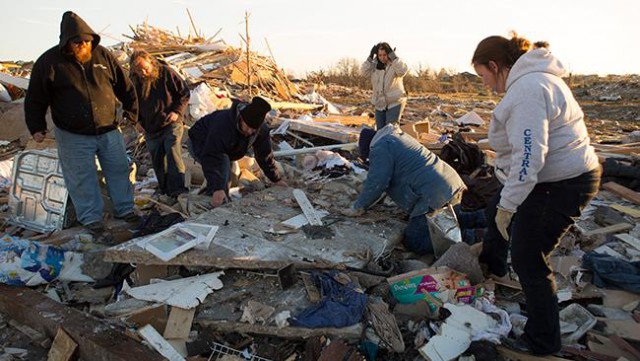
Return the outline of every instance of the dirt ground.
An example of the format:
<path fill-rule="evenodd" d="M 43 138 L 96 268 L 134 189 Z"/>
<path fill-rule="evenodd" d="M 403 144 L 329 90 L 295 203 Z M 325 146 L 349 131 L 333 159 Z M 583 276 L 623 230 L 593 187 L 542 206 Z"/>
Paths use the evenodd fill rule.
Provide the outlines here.
<path fill-rule="evenodd" d="M 640 129 L 640 75 L 612 75 L 607 77 L 589 76 L 574 76 L 566 79 L 584 112 L 586 121 L 593 142 L 616 143 L 623 141 L 627 134 Z M 459 92 L 408 94 L 408 100 L 403 117 L 404 121 L 420 121 L 426 118 L 434 122 L 458 117 L 473 109 L 486 121 L 490 120 L 492 110 L 501 99 L 499 95 L 491 94 L 478 82 L 474 83 L 475 92 Z M 329 101 L 350 107 L 352 115 L 374 110 L 369 102 L 371 91 L 330 84 L 324 86 L 319 90 Z"/>

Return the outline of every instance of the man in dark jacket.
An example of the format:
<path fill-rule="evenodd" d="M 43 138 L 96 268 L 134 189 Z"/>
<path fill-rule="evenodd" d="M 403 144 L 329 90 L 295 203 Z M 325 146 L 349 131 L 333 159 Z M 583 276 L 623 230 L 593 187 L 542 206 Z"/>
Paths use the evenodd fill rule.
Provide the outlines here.
<path fill-rule="evenodd" d="M 137 117 L 137 100 L 134 88 L 122 69 L 108 50 L 99 45 L 100 37 L 77 15 L 70 11 L 63 14 L 61 25 L 60 42 L 40 56 L 34 65 L 25 102 L 26 123 L 35 141 L 41 143 L 47 131 L 45 114 L 50 107 L 55 127 L 54 131 L 65 184 L 74 205 L 78 220 L 94 232 L 101 232 L 103 228 L 102 214 L 103 206 L 95 160 L 96 155 L 106 179 L 107 187 L 113 205 L 115 216 L 131 222 L 138 221 L 134 211 L 133 188 L 129 178 L 129 168 L 124 141 L 116 122 L 116 115 L 119 100 L 122 104 L 125 117 L 135 122 Z"/>
<path fill-rule="evenodd" d="M 146 142 L 158 182 L 161 194 L 174 198 L 180 194 L 187 192 L 185 185 L 185 168 L 182 156 L 183 117 L 189 101 L 190 92 L 184 80 L 174 71 L 165 64 L 161 63 L 144 50 L 133 52 L 130 59 L 130 76 L 136 90 L 139 103 L 138 130 L 145 133 Z"/>
<path fill-rule="evenodd" d="M 238 160 L 245 156 L 249 148 L 252 146 L 257 163 L 268 178 L 277 185 L 288 186 L 282 178 L 276 166 L 271 146 L 271 142 L 268 125 L 264 122 L 266 114 L 271 110 L 270 104 L 260 97 L 254 97 L 251 103 L 245 103 L 234 100 L 230 109 L 216 111 L 198 120 L 189 131 L 190 145 L 194 157 L 202 166 L 207 183 L 207 193 L 212 195 L 212 206 L 218 206 L 224 203 L 228 198 L 228 185 L 230 174 L 230 162 Z"/>
<path fill-rule="evenodd" d="M 390 124 L 377 131 L 365 127 L 361 132 L 359 142 L 361 157 L 370 160 L 370 166 L 363 189 L 352 208 L 343 212 L 346 216 L 358 216 L 371 206 L 386 192 L 395 203 L 410 214 L 410 222 L 404 233 L 404 243 L 410 250 L 420 254 L 434 253 L 427 220 L 427 216 L 449 205 L 457 204 L 465 187 L 464 183 L 454 169 L 435 155 L 409 135 L 405 133 L 395 124 Z"/>

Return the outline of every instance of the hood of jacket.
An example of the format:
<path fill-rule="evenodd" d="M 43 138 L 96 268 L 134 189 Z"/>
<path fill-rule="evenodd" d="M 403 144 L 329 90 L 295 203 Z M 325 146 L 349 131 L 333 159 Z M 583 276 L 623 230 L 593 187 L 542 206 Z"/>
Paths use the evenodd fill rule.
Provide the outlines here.
<path fill-rule="evenodd" d="M 81 17 L 71 11 L 66 11 L 63 15 L 60 26 L 60 36 L 59 49 L 63 52 L 69 41 L 77 36 L 87 34 L 93 36 L 92 49 L 96 49 L 100 42 L 101 38 Z"/>
<path fill-rule="evenodd" d="M 561 62 L 546 48 L 539 48 L 530 51 L 524 54 L 519 58 L 511 69 L 507 78 L 506 85 L 507 91 L 511 85 L 523 76 L 532 73 L 548 73 L 560 77 L 564 76 L 567 72 L 567 71 Z"/>

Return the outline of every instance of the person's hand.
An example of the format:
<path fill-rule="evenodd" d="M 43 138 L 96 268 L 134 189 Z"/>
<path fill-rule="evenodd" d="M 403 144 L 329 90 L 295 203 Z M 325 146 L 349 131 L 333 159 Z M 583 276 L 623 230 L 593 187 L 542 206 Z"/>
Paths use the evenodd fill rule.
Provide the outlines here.
<path fill-rule="evenodd" d="M 288 183 L 283 179 L 280 180 L 274 183 L 275 186 L 284 187 L 289 187 Z"/>
<path fill-rule="evenodd" d="M 179 119 L 179 115 L 178 114 L 174 112 L 170 112 L 167 117 L 169 121 L 174 122 L 175 122 Z"/>
<path fill-rule="evenodd" d="M 370 52 L 369 58 L 374 59 L 377 54 L 378 48 L 378 44 L 375 44 L 372 48 Z"/>
<path fill-rule="evenodd" d="M 363 208 L 346 208 L 348 209 L 343 209 L 339 212 L 343 215 L 349 217 L 357 217 L 363 215 L 365 212 Z"/>
<path fill-rule="evenodd" d="M 145 133 L 144 129 L 140 123 L 136 122 L 135 125 L 135 127 L 138 133 L 144 134 Z"/>
<path fill-rule="evenodd" d="M 392 51 L 388 53 L 388 57 L 390 61 L 394 61 L 398 58 L 396 54 L 395 55 L 395 51 Z"/>
<path fill-rule="evenodd" d="M 222 205 L 225 201 L 227 199 L 226 194 L 224 190 L 218 190 L 213 193 L 211 202 L 212 206 L 217 207 Z"/>
<path fill-rule="evenodd" d="M 45 136 L 44 132 L 37 132 L 32 135 L 34 140 L 36 143 L 40 143 L 44 141 L 45 137 Z"/>
<path fill-rule="evenodd" d="M 515 213 L 515 211 L 508 210 L 498 206 L 496 215 L 495 220 L 497 228 L 500 233 L 506 241 L 509 241 L 509 237 L 508 228 L 511 222 L 512 218 Z"/>

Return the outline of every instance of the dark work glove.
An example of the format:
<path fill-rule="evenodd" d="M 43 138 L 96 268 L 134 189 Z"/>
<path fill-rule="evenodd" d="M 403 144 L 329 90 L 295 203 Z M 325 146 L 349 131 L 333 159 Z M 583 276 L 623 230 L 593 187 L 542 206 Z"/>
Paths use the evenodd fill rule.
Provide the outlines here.
<path fill-rule="evenodd" d="M 388 53 L 388 58 L 389 56 L 390 61 L 394 61 L 398 58 L 397 57 L 394 51 L 392 51 Z"/>
<path fill-rule="evenodd" d="M 370 53 L 369 58 L 374 59 L 377 54 L 378 48 L 378 44 L 377 44 L 373 46 Z"/>

